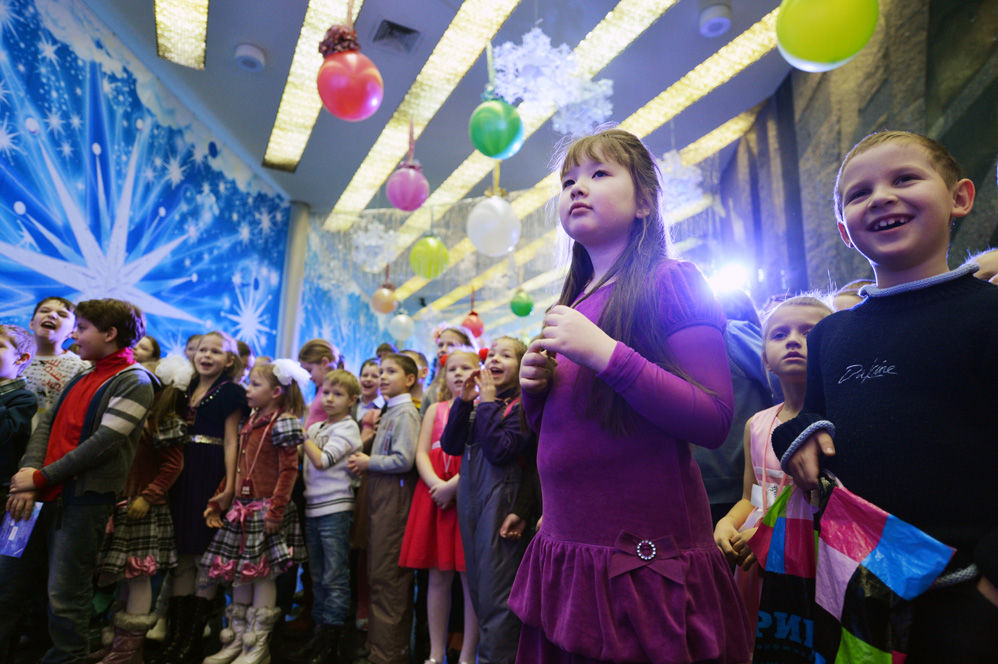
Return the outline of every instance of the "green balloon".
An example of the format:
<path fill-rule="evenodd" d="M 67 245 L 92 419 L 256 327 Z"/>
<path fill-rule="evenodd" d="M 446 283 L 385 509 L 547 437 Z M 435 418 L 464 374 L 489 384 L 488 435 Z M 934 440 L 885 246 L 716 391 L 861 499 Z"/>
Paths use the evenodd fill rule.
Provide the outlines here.
<path fill-rule="evenodd" d="M 531 296 L 524 289 L 518 289 L 511 300 L 510 307 L 513 313 L 520 317 L 527 317 L 532 311 L 534 306 L 534 302 Z"/>
<path fill-rule="evenodd" d="M 877 0 L 783 0 L 777 19 L 776 29 L 779 49 L 784 58 L 792 65 L 805 71 L 818 72 L 827 71 L 842 65 L 857 54 L 868 43 L 877 25 L 879 9 Z"/>
<path fill-rule="evenodd" d="M 445 244 L 436 235 L 427 235 L 416 242 L 411 249 L 409 257 L 410 265 L 415 273 L 421 277 L 430 280 L 440 275 L 448 265 L 449 253 Z"/>
<path fill-rule="evenodd" d="M 524 138 L 524 129 L 522 121 L 515 107 L 502 100 L 492 100 L 481 103 L 472 114 L 469 123 L 469 136 L 476 149 L 483 154 L 494 159 L 505 159 L 515 154 L 522 145 Z"/>

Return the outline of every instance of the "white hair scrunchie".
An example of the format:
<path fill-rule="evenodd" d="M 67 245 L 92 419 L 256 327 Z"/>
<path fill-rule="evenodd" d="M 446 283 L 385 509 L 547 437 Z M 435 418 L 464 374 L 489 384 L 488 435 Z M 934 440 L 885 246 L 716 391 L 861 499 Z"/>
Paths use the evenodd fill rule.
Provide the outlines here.
<path fill-rule="evenodd" d="M 180 355 L 169 355 L 161 360 L 155 368 L 155 375 L 167 386 L 171 386 L 179 390 L 184 391 L 187 389 L 194 374 L 194 368 L 190 361 L 185 357 Z"/>
<path fill-rule="evenodd" d="M 280 384 L 284 386 L 289 386 L 292 380 L 296 382 L 303 393 L 306 389 L 311 378 L 310 373 L 303 368 L 299 363 L 293 360 L 285 358 L 273 360 L 272 365 L 274 374 Z"/>

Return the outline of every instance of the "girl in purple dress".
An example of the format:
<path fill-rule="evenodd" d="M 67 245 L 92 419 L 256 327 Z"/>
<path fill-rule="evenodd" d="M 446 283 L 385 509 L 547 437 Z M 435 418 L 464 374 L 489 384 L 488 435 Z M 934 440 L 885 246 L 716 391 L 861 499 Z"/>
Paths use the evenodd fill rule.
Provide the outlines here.
<path fill-rule="evenodd" d="M 559 302 L 545 316 L 542 336 L 531 344 L 521 363 L 522 406 L 530 426 L 539 432 L 538 463 L 544 503 L 543 524 L 525 553 L 508 603 L 524 622 L 516 661 L 531 664 L 557 662 L 745 662 L 750 660 L 750 631 L 726 560 L 714 544 L 708 499 L 689 445 L 715 448 L 724 442 L 732 418 L 732 389 L 722 333 L 724 318 L 703 278 L 694 265 L 669 259 L 661 207 L 662 189 L 653 157 L 636 136 L 616 128 L 572 143 L 563 162 L 558 212 L 562 226 L 572 240 L 572 262 Z"/>

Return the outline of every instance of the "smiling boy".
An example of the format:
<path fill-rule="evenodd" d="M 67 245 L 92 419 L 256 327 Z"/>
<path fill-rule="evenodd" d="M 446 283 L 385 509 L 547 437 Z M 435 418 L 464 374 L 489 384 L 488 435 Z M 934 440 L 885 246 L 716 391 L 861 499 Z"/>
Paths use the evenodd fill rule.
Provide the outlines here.
<path fill-rule="evenodd" d="M 829 468 L 849 490 L 957 550 L 940 583 L 914 600 L 908 663 L 993 661 L 998 643 L 998 513 L 994 509 L 993 476 L 998 464 L 998 414 L 993 405 L 998 379 L 998 287 L 972 277 L 977 265 L 948 270 L 947 255 L 952 221 L 971 212 L 975 194 L 972 182 L 961 177 L 958 164 L 941 144 L 916 134 L 890 131 L 867 136 L 850 151 L 840 168 L 835 190 L 835 211 L 842 240 L 870 261 L 877 285 L 864 288 L 865 301 L 822 320 L 809 334 L 806 395 L 802 414 L 774 430 L 773 446 L 784 468 L 803 489 L 815 488 L 819 468 Z"/>
<path fill-rule="evenodd" d="M 83 661 L 87 654 L 93 574 L 103 534 L 117 494 L 124 489 L 143 421 L 153 399 L 152 375 L 134 361 L 131 346 L 144 335 L 145 321 L 140 310 L 124 301 L 108 299 L 84 301 L 77 306 L 78 324 L 76 334 L 81 357 L 94 363 L 93 368 L 75 378 L 63 391 L 55 405 L 41 419 L 30 438 L 18 472 L 12 477 L 7 510 L 16 519 L 28 518 L 36 501 L 42 502 L 41 512 L 21 559 L 0 557 L 0 643 L 7 642 L 28 598 L 36 590 L 44 565 L 48 564 L 49 628 L 52 646 L 44 661 Z"/>
<path fill-rule="evenodd" d="M 28 326 L 34 334 L 36 353 L 23 374 L 27 387 L 38 397 L 38 410 L 32 424 L 36 426 L 42 415 L 51 408 L 65 386 L 73 377 L 89 368 L 89 364 L 73 352 L 63 348 L 64 343 L 76 329 L 76 306 L 70 301 L 61 297 L 49 297 L 38 302 Z"/>

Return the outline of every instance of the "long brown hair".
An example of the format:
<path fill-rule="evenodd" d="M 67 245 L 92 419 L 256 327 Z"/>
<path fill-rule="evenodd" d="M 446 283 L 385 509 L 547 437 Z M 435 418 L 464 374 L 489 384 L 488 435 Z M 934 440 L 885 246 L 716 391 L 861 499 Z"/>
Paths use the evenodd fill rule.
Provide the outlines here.
<path fill-rule="evenodd" d="M 587 160 L 611 161 L 627 168 L 633 181 L 638 207 L 646 206 L 650 211 L 647 216 L 635 218 L 628 243 L 618 259 L 598 282 L 585 289 L 595 275 L 593 265 L 585 246 L 572 240 L 571 263 L 558 303 L 571 307 L 585 290 L 591 293 L 611 279 L 615 282 L 597 322 L 598 326 L 612 338 L 628 345 L 650 361 L 689 381 L 688 375 L 678 368 L 666 351 L 666 336 L 652 321 L 657 320 L 660 303 L 657 292 L 648 292 L 649 277 L 655 274 L 658 264 L 668 258 L 669 239 L 661 210 L 663 194 L 659 169 L 650 152 L 636 136 L 621 129 L 611 129 L 576 140 L 568 147 L 562 160 L 561 175 Z M 592 370 L 581 368 L 580 375 L 587 373 L 592 380 L 589 403 L 585 404 L 585 410 L 592 413 L 604 428 L 618 435 L 629 433 L 637 418 L 625 400 L 608 384 L 595 378 Z"/>

